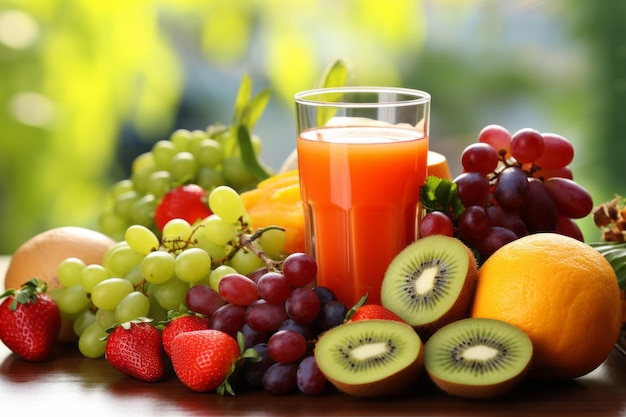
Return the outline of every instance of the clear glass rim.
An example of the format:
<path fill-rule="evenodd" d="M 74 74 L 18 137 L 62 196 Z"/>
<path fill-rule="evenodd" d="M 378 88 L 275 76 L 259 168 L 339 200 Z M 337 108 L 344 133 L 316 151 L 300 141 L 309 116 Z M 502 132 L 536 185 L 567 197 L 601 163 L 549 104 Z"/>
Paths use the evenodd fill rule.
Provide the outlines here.
<path fill-rule="evenodd" d="M 429 103 L 431 99 L 430 94 L 425 91 L 407 88 L 394 87 L 362 86 L 360 87 L 335 87 L 311 89 L 299 92 L 294 96 L 295 102 L 302 105 L 347 108 L 357 108 L 399 107 L 421 105 Z M 402 94 L 405 99 L 397 100 L 359 102 L 339 101 L 328 101 L 321 99 L 325 96 L 331 94 L 341 94 L 343 93 L 376 93 L 380 95 L 381 93 Z"/>

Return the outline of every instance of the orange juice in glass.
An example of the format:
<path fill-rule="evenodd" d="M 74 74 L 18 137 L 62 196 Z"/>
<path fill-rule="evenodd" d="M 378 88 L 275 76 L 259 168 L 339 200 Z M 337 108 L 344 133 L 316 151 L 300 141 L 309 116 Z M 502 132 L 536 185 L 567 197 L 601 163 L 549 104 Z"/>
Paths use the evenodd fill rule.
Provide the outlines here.
<path fill-rule="evenodd" d="M 346 87 L 342 88 L 309 90 L 296 95 L 297 131 L 297 147 L 301 194 L 305 215 L 306 251 L 314 256 L 318 266 L 317 285 L 329 287 L 349 309 L 367 292 L 369 303 L 380 303 L 380 286 L 389 263 L 406 246 L 416 239 L 419 188 L 425 182 L 427 166 L 430 95 L 421 91 L 398 88 L 372 87 Z"/>

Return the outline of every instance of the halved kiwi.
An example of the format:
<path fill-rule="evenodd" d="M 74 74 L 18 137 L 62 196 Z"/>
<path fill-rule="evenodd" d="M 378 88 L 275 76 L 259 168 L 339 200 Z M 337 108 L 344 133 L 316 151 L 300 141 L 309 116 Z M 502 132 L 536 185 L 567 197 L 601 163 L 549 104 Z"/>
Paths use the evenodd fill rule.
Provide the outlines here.
<path fill-rule="evenodd" d="M 381 285 L 381 303 L 415 328 L 424 340 L 439 328 L 453 321 L 467 317 L 477 280 L 477 265 L 474 255 L 468 247 L 458 239 L 442 235 L 430 235 L 413 242 L 398 254 L 388 266 Z"/>
<path fill-rule="evenodd" d="M 503 321 L 483 318 L 468 318 L 446 325 L 433 334 L 425 344 L 425 368 L 432 381 L 441 389 L 450 394 L 468 398 L 492 398 L 505 394 L 515 387 L 527 373 L 532 358 L 533 350 L 530 338 L 519 328 Z"/>
<path fill-rule="evenodd" d="M 408 389 L 417 379 L 423 367 L 423 343 L 413 328 L 404 323 L 388 320 L 363 320 L 339 325 L 327 331 L 321 335 L 315 346 L 314 355 L 319 368 L 331 383 L 341 391 L 351 395 L 363 397 L 374 397 L 398 394 Z"/>

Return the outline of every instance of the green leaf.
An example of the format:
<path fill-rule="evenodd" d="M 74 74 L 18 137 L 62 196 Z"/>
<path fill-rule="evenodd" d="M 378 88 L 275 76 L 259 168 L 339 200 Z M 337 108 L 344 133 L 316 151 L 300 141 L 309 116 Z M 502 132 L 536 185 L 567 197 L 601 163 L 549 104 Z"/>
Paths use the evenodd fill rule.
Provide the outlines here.
<path fill-rule="evenodd" d="M 244 110 L 242 117 L 241 124 L 246 126 L 251 133 L 254 126 L 259 119 L 262 115 L 269 101 L 270 97 L 270 89 L 264 89 L 257 94 L 248 104 Z"/>
<path fill-rule="evenodd" d="M 347 77 L 347 68 L 344 62 L 340 60 L 333 62 L 333 64 L 327 68 L 319 84 L 323 88 L 340 87 L 344 85 Z M 319 107 L 317 115 L 317 126 L 323 126 L 336 114 L 336 108 L 330 107 Z M 334 94 L 328 94 L 327 97 L 334 101 L 340 99 L 342 93 L 338 93 Z"/>
<path fill-rule="evenodd" d="M 433 176 L 429 176 L 425 182 L 420 188 L 420 201 L 422 206 L 427 212 L 440 211 L 448 215 L 454 223 L 465 209 L 458 197 L 457 186 L 453 181 Z"/>
<path fill-rule="evenodd" d="M 240 125 L 237 130 L 237 139 L 241 153 L 242 159 L 248 171 L 257 181 L 261 181 L 270 177 L 271 174 L 266 171 L 261 165 L 257 159 L 251 141 L 249 131 L 245 125 Z"/>
<path fill-rule="evenodd" d="M 626 290 L 626 242 L 600 241 L 602 242 L 589 242 L 588 244 L 605 257 L 615 271 L 619 287 L 622 291 Z"/>
<path fill-rule="evenodd" d="M 320 81 L 319 86 L 321 88 L 339 87 L 344 85 L 347 78 L 347 67 L 345 63 L 341 60 L 337 60 L 326 69 Z"/>
<path fill-rule="evenodd" d="M 245 113 L 250 101 L 252 94 L 252 80 L 246 72 L 242 78 L 237 95 L 235 100 L 233 116 L 232 123 L 233 126 L 237 126 L 241 124 Z"/>

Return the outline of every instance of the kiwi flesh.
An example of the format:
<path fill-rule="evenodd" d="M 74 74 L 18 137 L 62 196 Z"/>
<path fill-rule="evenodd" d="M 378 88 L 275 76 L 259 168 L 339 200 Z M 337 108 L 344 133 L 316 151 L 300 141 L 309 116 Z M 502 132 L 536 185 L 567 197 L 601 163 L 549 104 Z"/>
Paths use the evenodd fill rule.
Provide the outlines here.
<path fill-rule="evenodd" d="M 424 366 L 431 380 L 441 389 L 449 394 L 467 398 L 492 398 L 500 396 L 510 391 L 519 384 L 527 373 L 532 359 L 533 347 L 530 338 L 518 327 L 500 320 L 481 318 L 468 318 L 444 326 L 429 338 L 424 347 Z"/>
<path fill-rule="evenodd" d="M 424 341 L 440 327 L 452 322 L 469 316 L 469 311 L 477 280 L 477 265 L 474 255 L 468 247 L 458 239 L 442 235 L 431 235 L 420 239 L 407 246 L 393 259 L 385 273 L 381 287 L 381 304 L 396 314 L 417 330 Z"/>
<path fill-rule="evenodd" d="M 423 368 L 423 343 L 413 328 L 407 324 L 396 321 L 375 319 L 344 323 L 324 332 L 317 341 L 314 351 L 314 355 L 319 368 L 329 381 L 339 390 L 347 394 L 359 397 L 380 397 L 400 394 L 410 388 L 417 380 Z"/>

